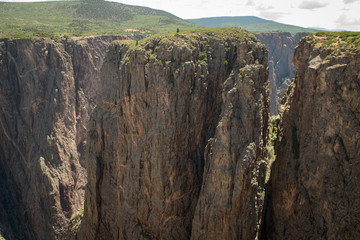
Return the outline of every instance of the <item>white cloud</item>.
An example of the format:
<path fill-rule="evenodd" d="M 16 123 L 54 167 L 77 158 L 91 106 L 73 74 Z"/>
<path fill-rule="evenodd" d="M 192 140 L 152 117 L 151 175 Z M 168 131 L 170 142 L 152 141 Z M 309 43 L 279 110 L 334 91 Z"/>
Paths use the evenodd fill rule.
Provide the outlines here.
<path fill-rule="evenodd" d="M 359 1 L 360 0 L 343 0 L 344 3 L 347 4 Z"/>
<path fill-rule="evenodd" d="M 260 4 L 262 5 L 258 5 L 256 8 L 256 10 L 261 11 L 266 11 L 272 9 L 274 9 L 274 6 L 266 5 Z"/>
<path fill-rule="evenodd" d="M 285 16 L 287 14 L 283 12 L 277 12 L 265 11 L 261 11 L 259 15 L 262 17 L 266 18 L 267 19 L 276 21 L 277 20 Z"/>
<path fill-rule="evenodd" d="M 255 6 L 255 4 L 254 0 L 248 0 L 246 4 L 248 6 Z"/>
<path fill-rule="evenodd" d="M 299 8 L 302 9 L 314 9 L 326 7 L 328 4 L 328 3 L 313 1 L 302 1 L 304 2 L 300 3 Z"/>
<path fill-rule="evenodd" d="M 145 6 L 166 11 L 185 19 L 194 18 L 225 16 L 258 16 L 277 21 L 282 23 L 295 25 L 305 27 L 312 27 L 316 26 L 329 29 L 341 29 L 355 31 L 360 31 L 359 14 L 360 4 L 360 0 L 290 0 L 278 0 L 274 1 L 266 0 L 225 0 L 221 1 L 215 0 L 151 0 L 107 0 L 120 2 L 125 4 Z M 5 0 L 8 1 L 36 1 L 34 0 Z"/>
<path fill-rule="evenodd" d="M 335 22 L 339 28 L 340 27 L 347 26 L 349 28 L 355 27 L 359 27 L 360 25 L 360 18 L 357 18 L 349 17 L 345 14 L 341 14 L 340 17 L 335 20 Z"/>

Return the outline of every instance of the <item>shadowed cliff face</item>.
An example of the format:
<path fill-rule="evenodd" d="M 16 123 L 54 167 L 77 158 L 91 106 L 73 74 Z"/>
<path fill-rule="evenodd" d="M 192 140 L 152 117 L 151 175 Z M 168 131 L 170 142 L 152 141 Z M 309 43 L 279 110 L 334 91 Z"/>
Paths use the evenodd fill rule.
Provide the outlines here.
<path fill-rule="evenodd" d="M 278 114 L 279 109 L 282 97 L 283 97 L 286 90 L 290 84 L 296 73 L 295 68 L 293 62 L 293 57 L 295 48 L 301 38 L 309 34 L 307 33 L 298 33 L 293 36 L 289 33 L 275 32 L 271 32 L 267 33 L 255 33 L 255 35 L 259 40 L 259 41 L 265 45 L 268 50 L 269 54 L 269 78 L 270 100 L 270 114 L 274 115 Z"/>
<path fill-rule="evenodd" d="M 360 239 L 360 158 L 360 64 L 360 47 L 350 46 L 339 37 L 333 46 L 328 46 L 330 40 L 325 37 L 311 37 L 301 41 L 295 52 L 295 64 L 297 71 L 295 81 L 288 91 L 281 110 L 281 121 L 279 127 L 278 143 L 276 147 L 277 157 L 272 167 L 271 182 L 272 187 L 267 225 L 267 235 L 269 239 Z"/>
<path fill-rule="evenodd" d="M 264 175 L 266 164 L 262 159 L 267 125 L 268 105 L 266 88 L 267 70 L 266 49 L 241 30 L 233 29 L 214 33 L 192 33 L 153 38 L 136 46 L 131 47 L 126 43 L 117 42 L 110 47 L 102 69 L 98 104 L 91 118 L 87 152 L 88 182 L 84 217 L 78 239 L 220 239 L 256 239 L 263 198 Z"/>
<path fill-rule="evenodd" d="M 67 229 L 67 223 L 72 214 L 82 207 L 84 196 L 84 189 L 86 182 L 86 173 L 82 159 L 83 146 L 86 139 L 87 123 L 95 101 L 98 73 L 104 57 L 109 42 L 117 38 L 109 37 L 102 37 L 58 42 L 43 39 L 11 40 L 4 40 L 0 41 L 0 161 L 0 217 L 0 229 L 7 239 L 47 239 L 62 238 Z"/>

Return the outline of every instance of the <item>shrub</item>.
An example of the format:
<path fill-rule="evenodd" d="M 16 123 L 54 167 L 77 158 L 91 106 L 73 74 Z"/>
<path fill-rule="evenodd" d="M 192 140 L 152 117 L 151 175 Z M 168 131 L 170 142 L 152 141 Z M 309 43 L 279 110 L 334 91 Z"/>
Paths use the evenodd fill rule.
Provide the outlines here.
<path fill-rule="evenodd" d="M 202 61 L 206 59 L 207 57 L 207 56 L 206 52 L 200 52 L 199 55 L 198 60 Z"/>

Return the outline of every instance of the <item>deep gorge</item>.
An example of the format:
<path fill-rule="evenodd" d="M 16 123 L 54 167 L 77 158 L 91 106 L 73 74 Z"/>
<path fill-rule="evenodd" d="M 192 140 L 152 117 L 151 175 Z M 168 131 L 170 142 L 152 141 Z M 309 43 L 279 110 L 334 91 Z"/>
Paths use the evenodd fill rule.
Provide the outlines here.
<path fill-rule="evenodd" d="M 181 33 L 138 41 L 144 36 L 120 37 L 109 36 L 57 41 L 47 40 L 2 40 L 0 44 L 1 106 L 0 174 L 2 194 L 0 198 L 0 230 L 6 239 L 59 239 L 76 238 L 69 235 L 67 224 L 71 217 L 81 209 L 85 198 L 84 217 L 76 239 L 277 239 L 302 238 L 333 239 L 339 236 L 344 240 L 359 237 L 359 188 L 359 118 L 360 81 L 359 50 L 351 47 L 344 51 L 325 47 L 315 36 L 304 38 L 294 52 L 296 75 L 291 60 L 296 44 L 303 35 L 293 36 L 282 33 L 266 33 L 256 35 L 269 51 L 250 34 L 238 29 L 227 29 L 213 32 Z M 276 124 L 278 131 L 275 147 L 276 159 L 270 169 L 268 127 L 270 114 L 276 114 L 282 94 L 285 94 Z M 283 80 L 296 77 L 286 91 L 289 80 Z M 283 81 L 276 86 L 276 79 Z"/>

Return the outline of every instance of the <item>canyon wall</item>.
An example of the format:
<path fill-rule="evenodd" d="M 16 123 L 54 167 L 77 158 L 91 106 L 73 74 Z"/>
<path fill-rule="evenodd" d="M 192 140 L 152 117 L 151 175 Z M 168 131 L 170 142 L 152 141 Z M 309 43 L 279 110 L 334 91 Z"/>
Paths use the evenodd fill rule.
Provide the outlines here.
<path fill-rule="evenodd" d="M 62 40 L 57 41 L 41 39 L 19 39 L 15 40 L 5 39 L 0 40 L 0 161 L 0 230 L 6 239 L 47 239 L 64 238 L 70 217 L 83 206 L 84 190 L 86 183 L 86 172 L 82 155 L 87 134 L 87 124 L 90 115 L 95 105 L 96 92 L 100 69 L 108 45 L 112 41 L 123 37 L 104 37 Z"/>
<path fill-rule="evenodd" d="M 125 38 L 110 36 L 53 40 L 36 39 L 0 40 L 0 225 L 0 233 L 7 239 L 68 239 L 68 222 L 72 215 L 82 208 L 85 194 L 84 218 L 76 239 L 350 239 L 360 239 L 360 161 L 360 49 L 349 36 L 330 34 L 309 36 L 301 40 L 295 51 L 294 61 L 297 73 L 294 81 L 284 94 L 277 124 L 277 138 L 275 142 L 276 160 L 267 174 L 268 120 L 269 116 L 267 50 L 252 35 L 242 30 L 234 28 L 162 35 L 139 41 L 111 41 Z M 256 36 L 269 48 L 270 92 L 273 99 L 277 76 L 293 76 L 295 72 L 291 65 L 291 47 L 301 37 L 280 33 L 264 33 Z M 266 175 L 271 177 L 265 188 Z"/>
<path fill-rule="evenodd" d="M 360 239 L 360 233 L 360 122 L 360 49 L 358 44 L 351 44 L 354 39 L 345 34 L 313 35 L 302 40 L 296 50 L 294 60 L 297 72 L 295 81 L 288 90 L 284 99 L 284 104 L 281 109 L 278 140 L 276 146 L 276 160 L 272 166 L 271 181 L 271 187 L 267 212 L 266 239 Z"/>
<path fill-rule="evenodd" d="M 283 97 L 286 90 L 295 76 L 296 71 L 293 62 L 293 57 L 295 48 L 301 38 L 309 34 L 307 33 L 298 33 L 294 35 L 284 32 L 267 32 L 263 33 L 255 33 L 254 35 L 265 45 L 268 50 L 269 54 L 268 58 L 269 60 L 268 64 L 269 66 L 269 79 L 270 101 L 270 115 L 277 115 L 280 106 L 282 97 Z"/>
<path fill-rule="evenodd" d="M 239 29 L 225 29 L 206 32 L 159 36 L 140 43 L 128 42 L 116 42 L 111 45 L 102 69 L 98 103 L 91 118 L 86 155 L 88 172 L 84 217 L 77 239 L 256 239 L 259 233 L 264 195 L 264 177 L 267 164 L 264 160 L 268 115 L 267 70 L 267 51 L 251 34 Z"/>

